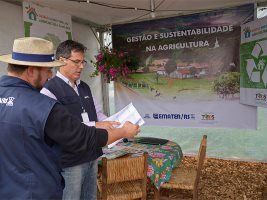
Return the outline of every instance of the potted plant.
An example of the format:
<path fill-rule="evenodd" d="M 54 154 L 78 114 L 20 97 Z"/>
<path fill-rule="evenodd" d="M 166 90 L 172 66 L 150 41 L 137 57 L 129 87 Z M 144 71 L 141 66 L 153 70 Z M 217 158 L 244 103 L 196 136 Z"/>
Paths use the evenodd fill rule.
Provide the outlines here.
<path fill-rule="evenodd" d="M 122 76 L 127 76 L 127 75 L 130 71 L 129 67 L 127 65 L 127 57 L 126 53 L 117 51 L 115 50 L 109 50 L 111 49 L 105 47 L 100 49 L 99 53 L 95 56 L 96 60 L 95 62 L 91 61 L 94 64 L 95 70 L 92 75 L 94 76 L 99 75 L 100 72 L 103 75 L 106 82 L 109 83 L 109 82 L 117 79 L 117 77 Z"/>

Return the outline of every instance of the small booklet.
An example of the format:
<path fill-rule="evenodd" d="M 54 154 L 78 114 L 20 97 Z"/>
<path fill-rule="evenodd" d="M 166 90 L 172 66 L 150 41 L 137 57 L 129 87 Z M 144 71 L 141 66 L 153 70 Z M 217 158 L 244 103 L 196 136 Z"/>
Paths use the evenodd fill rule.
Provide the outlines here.
<path fill-rule="evenodd" d="M 119 151 L 117 151 L 112 153 L 106 154 L 105 154 L 101 157 L 106 157 L 108 159 L 112 159 L 120 157 L 125 155 L 129 153 L 128 152 L 123 150 Z"/>
<path fill-rule="evenodd" d="M 118 128 L 122 127 L 125 122 L 128 121 L 129 121 L 134 124 L 138 124 L 140 126 L 144 124 L 145 123 L 144 121 L 136 109 L 131 102 L 130 104 L 129 104 L 121 110 L 113 115 L 105 119 L 104 121 L 117 121 L 121 123 L 117 128 Z M 120 139 L 108 145 L 108 148 L 110 148 L 114 146 L 119 142 L 123 140 L 121 139 Z"/>
<path fill-rule="evenodd" d="M 103 155 L 99 158 L 106 157 L 108 159 L 113 159 L 124 156 L 125 155 L 129 154 L 129 152 L 128 152 L 126 147 L 124 146 L 114 146 L 113 148 L 109 148 L 105 147 L 103 149 Z"/>

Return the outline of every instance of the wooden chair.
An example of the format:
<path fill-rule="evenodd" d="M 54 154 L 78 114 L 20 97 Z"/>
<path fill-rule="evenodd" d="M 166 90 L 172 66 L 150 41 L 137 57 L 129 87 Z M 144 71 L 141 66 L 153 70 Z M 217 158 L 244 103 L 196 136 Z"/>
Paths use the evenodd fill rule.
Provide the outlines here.
<path fill-rule="evenodd" d="M 138 199 L 142 199 L 142 200 L 146 199 L 147 175 L 147 153 L 145 153 L 141 156 L 135 157 L 125 157 L 113 159 L 108 160 L 107 158 L 102 158 L 102 166 L 100 178 L 98 180 L 98 186 L 100 197 L 100 199 L 107 200 Z"/>
<path fill-rule="evenodd" d="M 262 195 L 263 193 L 262 197 L 263 195 L 263 200 L 266 200 L 267 198 L 267 187 L 265 187 L 264 186 L 263 191 Z"/>
<path fill-rule="evenodd" d="M 193 199 L 196 200 L 198 199 L 198 187 L 204 162 L 206 155 L 207 140 L 207 136 L 205 135 L 204 135 L 201 141 L 201 143 L 199 149 L 197 160 L 197 168 L 193 168 L 189 169 L 181 166 L 173 170 L 171 178 L 169 182 L 163 184 L 160 189 L 164 188 L 165 189 L 175 189 L 188 190 L 192 191 L 193 195 Z M 155 199 L 159 198 L 160 196 L 160 190 L 158 190 L 155 195 Z"/>

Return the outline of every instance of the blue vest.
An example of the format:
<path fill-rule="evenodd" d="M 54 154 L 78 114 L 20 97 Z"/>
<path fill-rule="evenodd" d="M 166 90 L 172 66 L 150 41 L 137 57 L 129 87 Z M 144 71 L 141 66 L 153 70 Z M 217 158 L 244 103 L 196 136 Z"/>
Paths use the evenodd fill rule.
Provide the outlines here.
<path fill-rule="evenodd" d="M 46 144 L 44 140 L 44 129 L 47 118 L 56 101 L 53 100 L 41 94 L 29 84 L 21 79 L 9 76 L 2 76 L 0 79 L 0 198 L 7 199 L 62 199 L 63 181 L 60 173 L 59 156 L 59 149 L 55 145 L 51 147 Z"/>
<path fill-rule="evenodd" d="M 70 113 L 77 117 L 81 122 L 83 121 L 81 115 L 84 109 L 88 114 L 90 121 L 98 121 L 94 103 L 90 88 L 87 84 L 81 81 L 78 87 L 79 96 L 74 90 L 74 89 L 65 82 L 59 77 L 55 76 L 50 80 L 43 86 L 56 96 L 57 100 L 61 103 L 68 109 Z M 96 159 L 102 155 L 102 148 L 98 148 L 94 150 L 87 152 L 77 153 L 79 154 L 68 153 L 68 149 L 62 148 L 61 163 L 63 168 L 75 166 L 83 163 L 91 161 Z"/>

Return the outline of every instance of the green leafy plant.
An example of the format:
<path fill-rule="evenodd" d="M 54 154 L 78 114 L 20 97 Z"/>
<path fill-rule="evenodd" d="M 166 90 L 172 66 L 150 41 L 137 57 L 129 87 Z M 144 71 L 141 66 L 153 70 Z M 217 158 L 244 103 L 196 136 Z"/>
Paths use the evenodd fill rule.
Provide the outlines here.
<path fill-rule="evenodd" d="M 239 93 L 240 81 L 239 82 L 240 76 L 241 75 L 237 72 L 228 72 L 219 76 L 213 83 L 213 89 L 221 98 L 225 98 L 229 96 L 230 95 L 234 96 L 232 95 Z"/>

